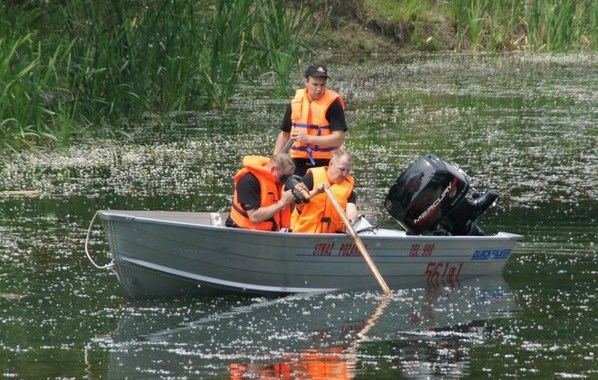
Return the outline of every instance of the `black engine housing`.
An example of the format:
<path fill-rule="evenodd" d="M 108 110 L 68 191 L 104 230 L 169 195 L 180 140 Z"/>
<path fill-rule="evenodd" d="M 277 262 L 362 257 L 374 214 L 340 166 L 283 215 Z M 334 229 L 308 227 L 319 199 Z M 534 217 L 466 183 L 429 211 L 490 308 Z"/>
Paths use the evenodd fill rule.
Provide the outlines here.
<path fill-rule="evenodd" d="M 484 235 L 483 231 L 477 226 L 476 221 L 481 214 L 494 204 L 499 195 L 493 191 L 489 191 L 471 200 L 465 197 L 470 189 L 470 181 L 468 177 L 462 170 L 432 154 L 428 154 L 418 159 L 408 166 L 391 187 L 385 201 L 385 208 L 409 233 L 414 234 L 478 235 Z"/>

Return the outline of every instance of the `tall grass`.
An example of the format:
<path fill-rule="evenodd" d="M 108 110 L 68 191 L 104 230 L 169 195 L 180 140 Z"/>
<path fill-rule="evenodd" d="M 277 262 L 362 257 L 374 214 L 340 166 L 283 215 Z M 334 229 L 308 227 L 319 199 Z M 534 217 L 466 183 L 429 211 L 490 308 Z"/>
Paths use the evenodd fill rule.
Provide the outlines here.
<path fill-rule="evenodd" d="M 131 6 L 131 2 L 115 2 L 108 8 L 103 2 L 90 1 L 78 2 L 62 8 L 65 19 L 79 21 L 69 24 L 69 32 L 78 36 L 83 43 L 77 45 L 78 55 L 86 68 L 72 78 L 80 88 L 84 88 L 88 106 L 92 107 L 93 122 L 99 122 L 106 118 L 110 119 L 140 121 L 144 111 L 163 112 L 175 109 L 208 107 L 221 108 L 226 106 L 243 71 L 243 48 L 245 31 L 254 20 L 249 0 L 225 1 L 140 1 Z"/>
<path fill-rule="evenodd" d="M 456 31 L 456 41 L 455 45 L 458 50 L 500 50 L 523 49 L 535 51 L 562 51 L 586 49 L 595 50 L 598 46 L 598 3 L 594 0 L 506 0 L 502 1 L 482 0 L 454 0 L 449 3 L 449 12 L 454 22 Z"/>
<path fill-rule="evenodd" d="M 218 0 L 38 1 L 3 2 L 0 8 L 0 152 L 56 143 L 66 143 L 81 133 L 101 131 L 117 133 L 142 122 L 148 112 L 159 114 L 182 109 L 225 109 L 243 80 L 272 78 L 273 96 L 287 96 L 290 86 L 290 74 L 310 51 L 308 42 L 316 33 L 326 4 L 334 2 L 286 0 Z M 535 51 L 559 51 L 577 49 L 598 49 L 598 1 L 594 0 L 426 0 L 385 1 L 357 0 L 367 4 L 377 4 L 384 17 L 416 26 L 432 12 L 449 14 L 456 31 L 456 49 L 473 51 L 523 49 Z"/>
<path fill-rule="evenodd" d="M 530 24 L 530 33 L 533 37 L 532 41 L 538 50 L 555 51 L 563 51 L 588 47 L 594 49 L 598 46 L 598 25 L 597 21 L 598 5 L 594 0 L 546 0 L 534 2 L 537 9 L 532 10 L 533 24 Z"/>
<path fill-rule="evenodd" d="M 18 28 L 11 28 L 7 18 L 3 18 L 0 23 L 0 73 L 0 151 L 18 151 L 24 148 L 33 147 L 58 140 L 56 131 L 62 136 L 70 137 L 73 133 L 72 128 L 77 122 L 72 112 L 63 112 L 61 99 L 68 90 L 64 87 L 60 77 L 57 73 L 59 67 L 65 71 L 69 70 L 68 59 L 72 45 L 57 45 L 53 51 L 45 51 L 34 33 Z M 29 14 L 33 21 L 37 14 Z"/>
<path fill-rule="evenodd" d="M 483 32 L 484 34 L 483 23 L 485 14 L 485 10 L 483 6 L 483 0 L 471 0 L 469 6 L 466 10 L 466 18 L 468 23 L 467 26 L 469 30 L 471 39 L 471 49 L 474 51 L 478 51 L 481 47 L 483 39 Z"/>
<path fill-rule="evenodd" d="M 288 86 L 289 76 L 308 49 L 301 37 L 313 10 L 299 2 L 296 8 L 281 0 L 141 0 L 100 2 L 93 0 L 58 2 L 25 2 L 20 5 L 0 5 L 0 137 L 1 151 L 20 149 L 28 145 L 42 145 L 57 141 L 67 143 L 74 136 L 85 131 L 120 131 L 141 122 L 146 111 L 158 114 L 181 109 L 226 109 L 241 80 L 274 71 L 276 89 Z"/>
<path fill-rule="evenodd" d="M 247 42 L 250 26 L 255 23 L 256 17 L 250 0 L 238 0 L 232 5 L 223 1 L 219 2 L 215 8 L 207 30 L 211 31 L 211 38 L 205 38 L 211 42 L 206 51 L 207 71 L 205 76 L 199 79 L 203 81 L 202 86 L 206 89 L 208 103 L 213 107 L 222 108 L 232 96 L 239 77 L 244 71 L 249 61 L 248 46 Z"/>
<path fill-rule="evenodd" d="M 260 0 L 261 5 L 257 9 L 257 16 L 259 21 L 255 27 L 253 44 L 259 47 L 257 62 L 265 64 L 268 72 L 274 75 L 275 91 L 276 96 L 287 96 L 291 85 L 290 74 L 296 67 L 298 62 L 297 58 L 303 56 L 302 52 L 309 51 L 308 44 L 318 32 L 319 23 L 309 21 L 314 13 L 308 6 L 307 2 L 297 2 L 295 6 L 289 8 L 287 0 Z M 256 73 L 264 74 L 264 67 L 256 67 Z M 305 25 L 310 25 L 311 30 L 306 30 Z"/>

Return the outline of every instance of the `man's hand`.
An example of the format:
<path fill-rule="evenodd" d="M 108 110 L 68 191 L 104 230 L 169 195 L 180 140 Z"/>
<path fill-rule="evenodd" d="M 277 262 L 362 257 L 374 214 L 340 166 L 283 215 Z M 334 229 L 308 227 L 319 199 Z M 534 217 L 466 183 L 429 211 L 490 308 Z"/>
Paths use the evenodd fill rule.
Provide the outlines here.
<path fill-rule="evenodd" d="M 282 210 L 290 204 L 294 202 L 295 198 L 291 191 L 287 190 L 282 193 L 281 198 L 278 202 L 269 206 L 265 207 L 261 207 L 257 209 L 253 210 L 247 210 L 248 218 L 254 223 L 258 223 L 269 219 Z"/>
<path fill-rule="evenodd" d="M 298 130 L 300 131 L 295 131 L 291 134 L 290 138 L 305 144 L 309 144 L 313 143 L 311 138 L 312 136 L 308 134 L 304 131 L 302 130 Z"/>
<path fill-rule="evenodd" d="M 312 197 L 318 194 L 324 193 L 326 184 L 325 183 L 321 183 L 314 189 L 310 192 L 310 197 Z"/>
<path fill-rule="evenodd" d="M 287 190 L 283 192 L 280 200 L 278 201 L 284 206 L 286 206 L 294 202 L 295 201 L 295 197 L 292 192 L 291 190 Z"/>
<path fill-rule="evenodd" d="M 326 147 L 337 146 L 341 146 L 344 140 L 344 132 L 340 131 L 332 131 L 330 135 L 321 136 L 313 135 L 308 134 L 305 130 L 299 130 L 293 132 L 290 137 L 304 144 L 318 145 Z"/>

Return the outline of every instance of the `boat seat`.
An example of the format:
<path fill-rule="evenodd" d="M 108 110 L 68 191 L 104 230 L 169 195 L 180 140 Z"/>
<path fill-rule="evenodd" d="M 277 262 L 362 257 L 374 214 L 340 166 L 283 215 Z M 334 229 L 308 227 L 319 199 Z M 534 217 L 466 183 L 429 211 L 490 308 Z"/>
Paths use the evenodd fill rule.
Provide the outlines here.
<path fill-rule="evenodd" d="M 223 220 L 220 213 L 210 213 L 211 224 L 214 226 L 224 226 Z"/>

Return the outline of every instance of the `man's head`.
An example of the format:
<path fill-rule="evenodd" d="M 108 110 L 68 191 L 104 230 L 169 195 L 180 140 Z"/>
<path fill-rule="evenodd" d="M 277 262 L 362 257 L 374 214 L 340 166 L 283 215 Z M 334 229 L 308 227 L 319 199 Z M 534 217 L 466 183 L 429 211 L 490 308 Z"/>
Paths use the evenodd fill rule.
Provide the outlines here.
<path fill-rule="evenodd" d="M 339 150 L 335 151 L 330 161 L 327 173 L 329 181 L 334 184 L 342 182 L 349 174 L 352 168 L 353 164 L 351 155 L 346 151 L 342 149 L 337 149 Z"/>
<path fill-rule="evenodd" d="M 277 178 L 279 183 L 283 183 L 284 181 L 283 179 L 293 174 L 295 170 L 295 165 L 291 157 L 287 154 L 283 153 L 279 153 L 271 157 L 270 162 L 271 169 L 273 173 Z"/>
<path fill-rule="evenodd" d="M 328 78 L 330 78 L 327 73 L 326 67 L 322 65 L 311 65 L 307 67 L 304 75 L 305 79 L 304 80 L 309 96 L 311 100 L 318 100 L 324 94 Z"/>

